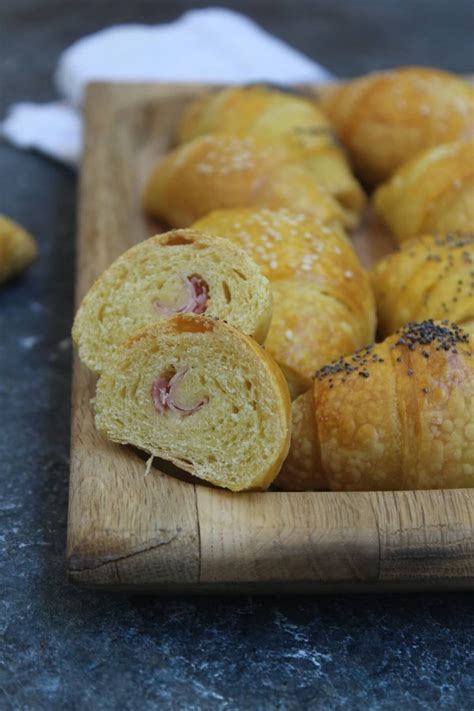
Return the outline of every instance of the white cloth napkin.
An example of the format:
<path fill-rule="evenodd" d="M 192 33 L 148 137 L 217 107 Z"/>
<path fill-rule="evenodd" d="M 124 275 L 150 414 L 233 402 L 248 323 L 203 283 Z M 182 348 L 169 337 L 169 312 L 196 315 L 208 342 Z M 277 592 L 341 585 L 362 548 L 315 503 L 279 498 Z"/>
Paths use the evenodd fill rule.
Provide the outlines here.
<path fill-rule="evenodd" d="M 325 69 L 285 43 L 264 31 L 250 19 L 223 7 L 189 11 L 176 21 L 162 25 L 127 25 L 111 27 L 77 41 L 60 55 L 54 78 L 55 85 L 62 100 L 45 104 L 19 103 L 12 106 L 0 127 L 0 131 L 7 140 L 21 148 L 34 149 L 70 165 L 76 165 L 80 158 L 82 142 L 82 129 L 80 109 L 87 83 L 94 80 L 119 81 L 161 81 L 165 82 L 196 81 L 208 83 L 234 83 L 265 80 L 280 83 L 304 81 L 324 82 L 332 78 Z"/>

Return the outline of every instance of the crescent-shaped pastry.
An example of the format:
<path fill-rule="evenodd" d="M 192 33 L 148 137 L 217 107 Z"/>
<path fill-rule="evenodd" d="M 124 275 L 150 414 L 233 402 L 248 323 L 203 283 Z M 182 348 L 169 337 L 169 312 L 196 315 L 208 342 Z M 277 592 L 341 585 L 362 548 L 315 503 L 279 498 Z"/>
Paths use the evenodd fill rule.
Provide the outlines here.
<path fill-rule="evenodd" d="M 225 208 L 264 207 L 275 209 L 286 207 L 311 214 L 327 224 L 342 224 L 352 227 L 354 220 L 352 212 L 344 209 L 330 193 L 314 179 L 309 170 L 299 163 L 289 159 L 285 148 L 280 144 L 273 144 L 250 137 L 242 138 L 226 135 L 204 135 L 180 146 L 166 155 L 155 167 L 146 185 L 143 199 L 145 211 L 152 216 L 174 227 L 185 227 L 213 210 Z"/>
<path fill-rule="evenodd" d="M 290 452 L 276 485 L 289 490 L 329 489 L 337 491 L 411 490 L 474 487 L 474 357 L 468 334 L 456 325 L 428 320 L 420 323 L 410 323 L 384 341 L 321 368 L 316 374 L 312 388 L 293 403 L 293 428 Z"/>
<path fill-rule="evenodd" d="M 474 221 L 474 141 L 461 141 L 453 143 L 445 144 L 424 151 L 402 166 L 389 181 L 379 186 L 374 195 L 374 206 L 378 215 L 400 241 L 419 235 L 433 233 L 442 234 L 452 232 L 469 233 L 473 231 Z"/>
<path fill-rule="evenodd" d="M 226 133 L 241 136 L 252 135 L 256 137 L 278 140 L 294 131 L 317 130 L 321 133 L 331 133 L 333 129 L 328 118 L 315 102 L 308 98 L 261 84 L 257 85 L 230 87 L 208 93 L 191 102 L 182 115 L 178 130 L 178 142 L 187 142 L 201 135 L 212 133 Z"/>
<path fill-rule="evenodd" d="M 421 150 L 443 143 L 472 138 L 474 134 L 474 88 L 462 79 L 443 71 L 420 67 L 406 67 L 387 72 L 370 74 L 332 87 L 328 86 L 321 91 L 321 105 L 335 126 L 340 138 L 349 151 L 357 173 L 368 183 L 375 184 L 390 177 L 395 170 Z"/>
<path fill-rule="evenodd" d="M 282 210 L 278 211 L 243 209 L 215 211 L 194 224 L 194 228 L 225 237 L 246 250 L 261 267 L 271 284 L 273 299 L 273 315 L 266 347 L 285 372 L 293 396 L 308 388 L 313 372 L 325 362 L 373 341 L 375 324 L 375 308 L 369 277 L 363 269 L 348 239 L 340 229 L 328 228 L 306 214 Z"/>
<path fill-rule="evenodd" d="M 461 236 L 452 235 L 442 236 L 426 235 L 404 242 L 399 251 L 392 253 L 380 261 L 372 271 L 372 281 L 376 302 L 378 318 L 378 329 L 381 336 L 385 337 L 407 322 L 428 319 L 449 319 L 474 335 L 474 234 Z"/>
<path fill-rule="evenodd" d="M 270 142 L 284 148 L 290 159 L 304 166 L 318 183 L 340 202 L 347 214 L 346 218 L 355 224 L 365 203 L 365 194 L 352 174 L 343 150 L 335 138 L 335 132 L 329 120 L 313 100 L 263 85 L 246 87 L 231 87 L 200 97 L 185 110 L 178 132 L 180 142 L 187 142 L 205 134 L 226 134 L 241 137 L 251 136 L 261 141 Z"/>

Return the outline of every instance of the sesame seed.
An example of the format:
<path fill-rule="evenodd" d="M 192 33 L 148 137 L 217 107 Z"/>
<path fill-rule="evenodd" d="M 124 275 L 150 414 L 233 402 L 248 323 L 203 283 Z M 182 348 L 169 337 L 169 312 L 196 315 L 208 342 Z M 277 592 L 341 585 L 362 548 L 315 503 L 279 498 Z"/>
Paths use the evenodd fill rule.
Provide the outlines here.
<path fill-rule="evenodd" d="M 196 166 L 196 170 L 201 173 L 208 174 L 214 173 L 213 172 L 213 168 L 210 164 L 201 163 Z"/>

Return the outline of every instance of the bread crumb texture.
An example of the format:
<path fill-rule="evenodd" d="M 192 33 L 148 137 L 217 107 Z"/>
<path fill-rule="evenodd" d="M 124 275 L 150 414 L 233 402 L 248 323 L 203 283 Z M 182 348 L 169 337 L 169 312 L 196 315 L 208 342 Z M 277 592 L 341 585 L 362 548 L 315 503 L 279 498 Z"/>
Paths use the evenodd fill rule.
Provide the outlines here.
<path fill-rule="evenodd" d="M 73 338 L 81 359 L 93 371 L 100 373 L 109 357 L 120 343 L 147 325 L 180 313 L 206 314 L 211 317 L 222 319 L 261 342 L 265 340 L 270 324 L 272 309 L 272 297 L 268 280 L 260 268 L 244 250 L 230 241 L 194 230 L 179 230 L 155 236 L 133 247 L 116 260 L 97 280 L 84 299 L 77 313 L 73 328 Z"/>
<path fill-rule="evenodd" d="M 185 470 L 216 485 L 236 491 L 267 488 L 276 476 L 287 453 L 289 445 L 291 412 L 288 387 L 278 367 L 267 353 L 252 339 L 224 323 L 201 316 L 182 314 L 149 326 L 115 350 L 109 359 L 98 382 L 95 403 L 97 428 L 113 441 L 133 445 L 155 456 L 171 461 Z"/>

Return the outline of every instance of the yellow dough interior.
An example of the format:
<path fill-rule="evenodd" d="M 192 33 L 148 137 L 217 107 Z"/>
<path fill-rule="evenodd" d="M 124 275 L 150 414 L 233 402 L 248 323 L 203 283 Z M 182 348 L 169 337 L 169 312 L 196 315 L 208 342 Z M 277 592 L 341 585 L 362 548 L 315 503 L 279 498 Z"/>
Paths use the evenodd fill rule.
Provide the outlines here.
<path fill-rule="evenodd" d="M 236 348 L 235 339 L 226 335 L 214 337 L 206 331 L 183 334 L 161 334 L 155 339 L 137 337 L 132 347 L 123 351 L 114 359 L 99 381 L 96 402 L 96 424 L 113 440 L 134 445 L 157 456 L 170 460 L 199 477 L 234 490 L 265 486 L 266 473 L 279 464 L 286 441 L 287 416 L 284 405 L 288 397 L 283 388 L 287 386 L 275 376 L 251 348 Z M 162 413 L 157 410 L 152 395 L 153 385 L 157 380 L 184 371 L 184 375 L 173 389 L 173 399 L 183 408 L 192 407 L 198 403 L 205 403 L 191 414 L 179 414 L 167 406 Z"/>
<path fill-rule="evenodd" d="M 262 342 L 266 338 L 271 316 L 271 297 L 270 288 L 260 269 L 245 252 L 226 240 L 193 231 L 181 231 L 157 236 L 131 249 L 115 262 L 97 281 L 85 298 L 76 318 L 73 335 L 78 344 L 80 357 L 93 371 L 100 372 L 116 346 L 145 326 L 183 311 L 189 313 L 194 303 L 192 281 L 199 285 L 197 292 L 204 291 L 206 301 L 196 312 L 227 321 L 243 332 Z"/>

